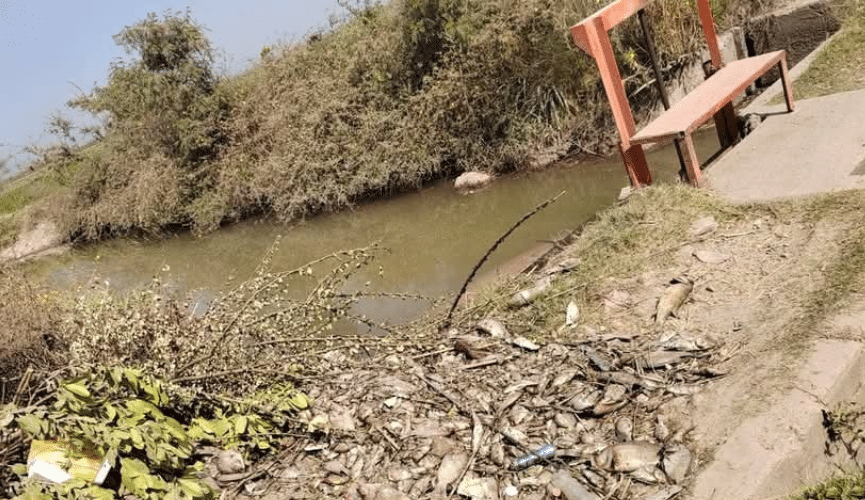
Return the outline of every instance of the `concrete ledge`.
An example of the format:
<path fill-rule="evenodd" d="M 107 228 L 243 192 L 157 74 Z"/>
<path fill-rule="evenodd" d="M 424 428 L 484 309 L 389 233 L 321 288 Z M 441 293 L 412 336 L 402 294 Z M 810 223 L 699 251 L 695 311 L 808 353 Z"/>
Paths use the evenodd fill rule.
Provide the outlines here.
<path fill-rule="evenodd" d="M 749 500 L 789 494 L 828 476 L 840 464 L 839 459 L 826 457 L 824 453 L 826 434 L 822 424 L 821 410 L 843 401 L 865 401 L 865 392 L 860 389 L 865 376 L 865 352 L 861 343 L 849 341 L 824 340 L 816 342 L 807 360 L 787 393 L 779 396 L 765 413 L 747 420 L 731 434 L 716 452 L 714 460 L 697 476 L 691 498 L 695 500 Z"/>
<path fill-rule="evenodd" d="M 779 114 L 770 114 L 757 129 L 706 170 L 709 185 L 725 198 L 735 203 L 767 201 L 798 197 L 841 190 L 865 188 L 865 168 L 861 165 L 865 157 L 865 129 L 861 112 L 865 107 L 865 89 L 797 101 L 794 113 L 787 113 L 783 104 L 774 109 Z"/>

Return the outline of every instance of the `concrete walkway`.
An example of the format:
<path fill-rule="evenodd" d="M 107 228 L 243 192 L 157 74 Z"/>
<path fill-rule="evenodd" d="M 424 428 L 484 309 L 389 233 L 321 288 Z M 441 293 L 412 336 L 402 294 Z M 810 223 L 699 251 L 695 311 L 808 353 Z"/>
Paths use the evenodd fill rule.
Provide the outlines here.
<path fill-rule="evenodd" d="M 818 193 L 865 187 L 865 89 L 800 101 L 796 101 L 796 110 L 788 115 L 783 104 L 769 107 L 764 105 L 752 111 L 764 115 L 764 121 L 757 129 L 729 151 L 706 170 L 709 186 L 733 202 L 754 202 L 804 196 Z"/>

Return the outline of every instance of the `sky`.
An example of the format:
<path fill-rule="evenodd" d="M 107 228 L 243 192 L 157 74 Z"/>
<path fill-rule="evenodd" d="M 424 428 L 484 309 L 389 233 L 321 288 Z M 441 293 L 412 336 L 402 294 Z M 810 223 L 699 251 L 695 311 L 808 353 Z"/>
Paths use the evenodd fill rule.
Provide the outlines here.
<path fill-rule="evenodd" d="M 329 16 L 343 13 L 336 0 L 125 0 L 26 0 L 12 1 L 0 0 L 0 160 L 12 155 L 10 167 L 24 163 L 30 158 L 20 151 L 22 147 L 33 143 L 45 145 L 55 139 L 43 131 L 52 114 L 59 111 L 78 124 L 88 124 L 89 116 L 66 108 L 65 103 L 79 93 L 76 86 L 88 92 L 96 85 L 106 84 L 110 63 L 117 58 L 129 59 L 122 48 L 115 45 L 112 36 L 154 11 L 161 17 L 166 9 L 185 11 L 190 6 L 193 18 L 207 29 L 206 33 L 217 53 L 216 67 L 237 74 L 259 57 L 262 47 L 282 41 L 299 41 L 312 30 L 328 27 Z"/>

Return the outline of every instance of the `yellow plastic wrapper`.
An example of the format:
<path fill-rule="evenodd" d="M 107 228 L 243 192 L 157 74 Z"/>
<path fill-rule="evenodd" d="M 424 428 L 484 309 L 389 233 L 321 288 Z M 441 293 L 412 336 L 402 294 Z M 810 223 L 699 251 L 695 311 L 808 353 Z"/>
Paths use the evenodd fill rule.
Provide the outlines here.
<path fill-rule="evenodd" d="M 55 483 L 62 483 L 71 479 L 75 478 L 101 485 L 105 480 L 110 470 L 110 464 L 96 451 L 91 447 L 84 447 L 58 441 L 47 440 L 43 441 L 34 440 L 31 445 L 27 463 L 29 477 L 41 481 Z"/>

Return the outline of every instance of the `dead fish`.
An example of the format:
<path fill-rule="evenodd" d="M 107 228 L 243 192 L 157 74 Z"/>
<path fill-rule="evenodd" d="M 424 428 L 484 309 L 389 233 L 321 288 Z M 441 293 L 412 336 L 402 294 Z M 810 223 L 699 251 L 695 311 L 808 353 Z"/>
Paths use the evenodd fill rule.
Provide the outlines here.
<path fill-rule="evenodd" d="M 579 318 L 579 309 L 577 305 L 574 301 L 570 301 L 566 309 L 566 326 L 572 326 L 576 324 Z"/>
<path fill-rule="evenodd" d="M 728 372 L 724 370 L 712 367 L 703 367 L 693 372 L 694 374 L 706 377 L 721 377 L 727 375 Z"/>
<path fill-rule="evenodd" d="M 581 471 L 584 478 L 592 485 L 596 488 L 600 489 L 604 488 L 606 482 L 603 476 L 590 469 L 586 468 Z"/>
<path fill-rule="evenodd" d="M 702 386 L 694 384 L 672 384 L 674 385 L 667 386 L 666 389 L 669 393 L 676 395 L 692 395 L 697 393 L 702 390 Z"/>
<path fill-rule="evenodd" d="M 513 444 L 521 447 L 525 447 L 528 440 L 528 436 L 520 430 L 513 427 L 506 427 L 500 430 L 500 432 L 503 436 L 507 440 Z"/>
<path fill-rule="evenodd" d="M 472 451 L 475 455 L 480 448 L 484 432 L 483 426 L 478 416 L 473 411 L 472 415 L 473 421 L 472 446 Z"/>
<path fill-rule="evenodd" d="M 672 483 L 678 484 L 684 481 L 690 469 L 692 461 L 692 453 L 684 446 L 679 446 L 676 450 L 671 453 L 666 455 L 663 460 L 663 467 L 666 474 Z"/>
<path fill-rule="evenodd" d="M 616 384 L 611 384 L 606 387 L 603 398 L 599 403 L 594 406 L 592 413 L 598 417 L 606 415 L 623 407 L 628 401 L 625 397 L 627 390 L 624 386 Z"/>
<path fill-rule="evenodd" d="M 698 237 L 706 235 L 716 230 L 718 225 L 713 216 L 707 216 L 696 220 L 691 226 L 689 232 L 692 237 Z"/>
<path fill-rule="evenodd" d="M 512 295 L 508 303 L 512 307 L 521 307 L 529 304 L 542 295 L 550 288 L 552 281 L 549 275 L 548 276 L 536 282 L 535 286 L 522 290 Z"/>
<path fill-rule="evenodd" d="M 629 387 L 639 385 L 640 381 L 635 375 L 625 372 L 618 371 L 614 372 L 598 373 L 596 377 L 600 380 L 614 383 Z"/>
<path fill-rule="evenodd" d="M 554 387 L 558 387 L 567 383 L 571 381 L 575 377 L 578 372 L 575 370 L 567 370 L 560 372 L 550 384 Z"/>
<path fill-rule="evenodd" d="M 661 458 L 661 448 L 659 445 L 645 441 L 633 441 L 631 442 L 616 444 L 610 447 L 612 461 L 611 464 L 612 469 L 617 472 L 632 472 L 641 469 L 649 469 L 656 466 L 659 462 Z"/>
<path fill-rule="evenodd" d="M 469 454 L 465 452 L 450 453 L 443 458 L 437 474 L 436 491 L 444 492 L 446 487 L 458 479 L 459 476 L 469 459 Z"/>
<path fill-rule="evenodd" d="M 706 338 L 698 336 L 684 334 L 676 332 L 665 333 L 661 338 L 658 345 L 666 350 L 683 351 L 702 351 L 710 349 L 716 345 L 713 342 Z"/>
<path fill-rule="evenodd" d="M 576 268 L 582 261 L 578 258 L 572 257 L 563 260 L 544 269 L 543 274 L 547 275 L 551 275 L 569 272 Z"/>
<path fill-rule="evenodd" d="M 616 433 L 619 439 L 623 441 L 632 441 L 633 424 L 632 420 L 628 417 L 623 416 L 617 419 L 615 423 Z"/>
<path fill-rule="evenodd" d="M 651 467 L 641 468 L 634 471 L 630 472 L 630 476 L 636 480 L 648 484 L 656 484 L 665 481 L 666 477 L 663 472 L 656 465 Z"/>
<path fill-rule="evenodd" d="M 711 264 L 719 264 L 729 260 L 732 256 L 728 254 L 720 252 L 707 250 L 696 250 L 692 253 L 698 260 L 704 263 Z"/>
<path fill-rule="evenodd" d="M 487 318 L 487 319 L 482 320 L 476 324 L 476 329 L 488 334 L 495 338 L 509 337 L 509 334 L 506 328 L 502 322 L 496 319 Z"/>
<path fill-rule="evenodd" d="M 518 382 L 507 387 L 503 390 L 503 394 L 509 394 L 513 392 L 520 391 L 525 388 L 531 386 L 538 385 L 538 381 L 528 380 L 524 380 L 519 382 Z"/>
<path fill-rule="evenodd" d="M 536 351 L 540 349 L 539 345 L 521 336 L 511 340 L 511 343 L 514 345 L 530 351 Z"/>
<path fill-rule="evenodd" d="M 613 366 L 612 362 L 599 352 L 592 347 L 584 345 L 580 347 L 582 351 L 597 368 L 604 372 L 608 372 L 612 370 Z"/>
<path fill-rule="evenodd" d="M 634 361 L 638 369 L 653 368 L 662 368 L 662 367 L 679 363 L 691 357 L 689 353 L 678 351 L 655 351 L 640 356 Z"/>
<path fill-rule="evenodd" d="M 567 402 L 569 406 L 578 412 L 584 412 L 592 409 L 601 400 L 601 391 L 594 389 L 584 389 L 574 394 Z"/>
<path fill-rule="evenodd" d="M 664 421 L 663 415 L 658 414 L 656 418 L 657 422 L 654 431 L 654 435 L 656 439 L 663 442 L 670 436 L 670 432 Z"/>
<path fill-rule="evenodd" d="M 675 314 L 678 309 L 685 301 L 690 293 L 693 289 L 693 281 L 686 278 L 676 278 L 659 299 L 657 306 L 655 324 L 662 324 L 669 316 Z"/>
<path fill-rule="evenodd" d="M 612 469 L 613 457 L 612 451 L 610 447 L 605 447 L 592 455 L 591 460 L 592 465 L 597 469 L 609 470 Z"/>

